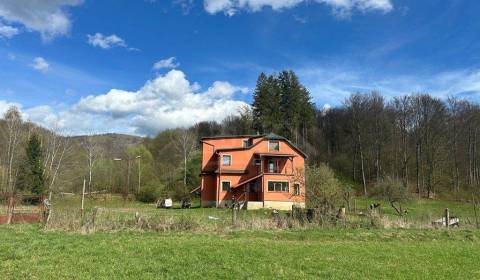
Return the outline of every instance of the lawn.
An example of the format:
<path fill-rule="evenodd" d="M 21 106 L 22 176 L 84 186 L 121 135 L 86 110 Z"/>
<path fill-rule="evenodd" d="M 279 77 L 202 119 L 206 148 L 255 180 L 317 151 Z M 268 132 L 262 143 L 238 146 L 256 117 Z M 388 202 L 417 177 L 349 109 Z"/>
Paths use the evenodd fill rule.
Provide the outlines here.
<path fill-rule="evenodd" d="M 480 232 L 471 230 L 398 230 L 336 229 L 253 231 L 233 231 L 221 233 L 177 232 L 162 233 L 125 231 L 113 233 L 98 233 L 83 235 L 78 233 L 46 232 L 33 225 L 0 226 L 0 274 L 2 279 L 251 279 L 450 279 L 480 279 Z"/>

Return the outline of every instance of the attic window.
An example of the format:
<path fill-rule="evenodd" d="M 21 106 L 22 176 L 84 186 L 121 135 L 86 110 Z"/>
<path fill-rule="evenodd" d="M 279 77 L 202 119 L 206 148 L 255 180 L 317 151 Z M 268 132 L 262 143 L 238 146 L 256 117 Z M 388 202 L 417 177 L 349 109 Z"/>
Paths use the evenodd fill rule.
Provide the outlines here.
<path fill-rule="evenodd" d="M 269 151 L 279 151 L 280 146 L 279 145 L 279 141 L 269 141 Z"/>
<path fill-rule="evenodd" d="M 223 155 L 222 160 L 223 158 L 223 166 L 230 166 L 231 164 L 231 155 Z"/>
<path fill-rule="evenodd" d="M 247 140 L 243 140 L 243 147 L 246 148 L 250 147 L 253 143 L 251 139 L 245 139 Z"/>

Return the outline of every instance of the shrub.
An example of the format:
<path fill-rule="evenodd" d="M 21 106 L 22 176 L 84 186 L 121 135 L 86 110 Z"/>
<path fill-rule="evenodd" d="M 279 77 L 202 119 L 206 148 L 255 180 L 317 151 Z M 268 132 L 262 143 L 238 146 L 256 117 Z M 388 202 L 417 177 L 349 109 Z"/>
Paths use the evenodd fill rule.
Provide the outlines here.
<path fill-rule="evenodd" d="M 382 198 L 388 201 L 393 209 L 396 211 L 399 216 L 403 216 L 406 210 L 402 209 L 402 204 L 409 199 L 409 194 L 407 188 L 401 182 L 390 177 L 387 177 L 382 180 L 377 182 L 372 190 L 371 195 L 377 197 Z"/>
<path fill-rule="evenodd" d="M 333 210 L 332 209 L 342 197 L 343 193 L 340 181 L 336 178 L 332 169 L 326 164 L 321 164 L 318 166 L 309 167 L 306 169 L 307 201 L 308 207 L 321 208 L 325 211 Z"/>
<path fill-rule="evenodd" d="M 162 191 L 164 188 L 162 184 L 157 182 L 151 182 L 146 185 L 142 187 L 139 193 L 136 197 L 137 200 L 142 202 L 149 203 L 155 202 L 161 195 Z"/>

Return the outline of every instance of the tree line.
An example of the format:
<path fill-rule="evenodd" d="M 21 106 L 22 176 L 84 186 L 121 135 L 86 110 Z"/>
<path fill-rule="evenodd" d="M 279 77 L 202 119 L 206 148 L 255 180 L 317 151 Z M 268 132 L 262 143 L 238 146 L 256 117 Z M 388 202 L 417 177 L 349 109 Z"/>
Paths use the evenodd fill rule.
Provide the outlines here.
<path fill-rule="evenodd" d="M 102 191 L 130 195 L 149 200 L 161 196 L 183 197 L 200 184 L 201 154 L 199 140 L 203 137 L 217 135 L 234 135 L 275 133 L 286 137 L 309 155 L 308 162 L 310 166 L 328 165 L 342 181 L 357 186 L 357 194 L 368 195 L 374 192 L 374 186 L 387 180 L 393 180 L 409 192 L 422 197 L 447 196 L 462 196 L 479 190 L 480 174 L 478 130 L 480 123 L 480 106 L 475 103 L 453 97 L 443 100 L 426 93 L 414 93 L 387 99 L 379 92 L 353 93 L 338 106 L 324 110 L 317 108 L 310 93 L 292 70 L 268 75 L 261 72 L 258 78 L 251 105 L 241 109 L 237 115 L 228 116 L 221 122 L 210 121 L 200 122 L 190 127 L 164 130 L 155 136 L 113 145 L 112 135 L 87 135 L 79 137 L 70 137 L 56 128 L 48 130 L 23 120 L 19 111 L 14 106 L 7 111 L 0 121 L 0 190 L 1 194 L 28 192 L 46 195 L 63 192 L 79 193 L 85 180 L 87 193 Z"/>

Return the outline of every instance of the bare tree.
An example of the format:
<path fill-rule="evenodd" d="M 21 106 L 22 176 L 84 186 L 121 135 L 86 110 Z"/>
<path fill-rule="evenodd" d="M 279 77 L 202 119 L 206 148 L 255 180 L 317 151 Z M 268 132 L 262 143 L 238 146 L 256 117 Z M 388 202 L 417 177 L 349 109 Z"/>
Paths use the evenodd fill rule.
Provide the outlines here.
<path fill-rule="evenodd" d="M 83 140 L 81 144 L 84 149 L 86 158 L 88 177 L 88 184 L 87 193 L 91 193 L 92 189 L 93 173 L 96 161 L 99 159 L 100 155 L 100 148 L 98 144 L 95 140 L 93 136 L 93 133 L 89 133 L 91 134 L 86 135 Z"/>
<path fill-rule="evenodd" d="M 70 138 L 63 136 L 57 124 L 53 128 L 46 133 L 45 148 L 44 169 L 45 177 L 47 180 L 49 195 L 50 200 L 52 194 L 56 179 L 58 176 L 61 169 L 64 158 L 70 150 L 71 146 Z"/>
<path fill-rule="evenodd" d="M 6 154 L 5 165 L 7 166 L 6 177 L 6 192 L 10 192 L 13 194 L 15 191 L 16 176 L 18 172 L 14 169 L 16 168 L 17 152 L 18 145 L 20 141 L 21 136 L 22 124 L 22 118 L 20 113 L 17 107 L 13 106 L 8 109 L 9 110 L 5 113 L 4 118 L 6 125 L 6 129 L 5 133 L 3 133 L 6 139 Z"/>
<path fill-rule="evenodd" d="M 185 187 L 187 184 L 187 163 L 190 158 L 196 147 L 196 137 L 194 133 L 187 129 L 178 129 L 173 143 L 178 151 L 182 153 L 184 166 L 183 182 Z"/>

